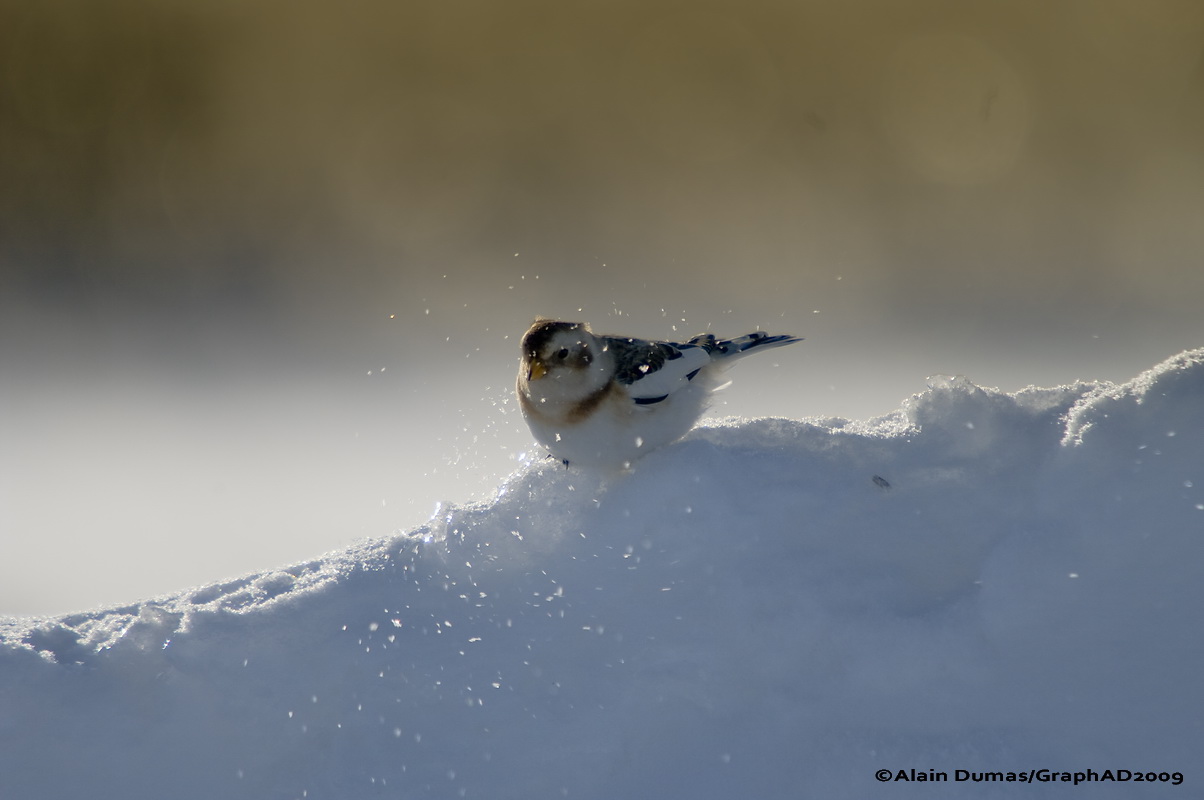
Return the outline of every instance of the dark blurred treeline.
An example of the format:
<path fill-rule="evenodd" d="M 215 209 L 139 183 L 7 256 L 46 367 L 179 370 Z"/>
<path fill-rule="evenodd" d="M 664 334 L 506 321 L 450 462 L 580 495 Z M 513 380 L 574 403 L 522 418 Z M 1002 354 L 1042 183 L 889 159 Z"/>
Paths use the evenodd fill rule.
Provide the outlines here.
<path fill-rule="evenodd" d="M 1204 286 L 1197 263 L 1204 240 L 1204 8 L 1197 2 L 982 2 L 667 2 L 508 0 L 302 2 L 117 0 L 0 1 L 0 289 L 45 300 L 112 291 L 155 297 L 204 297 L 269 304 L 292 292 L 424 284 L 449 269 L 484 275 L 520 248 L 550 265 L 607 262 L 622 273 L 724 279 L 735 268 L 762 273 L 784 291 L 803 291 L 816 275 L 848 274 L 885 305 L 904 296 L 976 304 L 1041 295 L 1060 303 L 1090 292 L 1160 305 Z"/>

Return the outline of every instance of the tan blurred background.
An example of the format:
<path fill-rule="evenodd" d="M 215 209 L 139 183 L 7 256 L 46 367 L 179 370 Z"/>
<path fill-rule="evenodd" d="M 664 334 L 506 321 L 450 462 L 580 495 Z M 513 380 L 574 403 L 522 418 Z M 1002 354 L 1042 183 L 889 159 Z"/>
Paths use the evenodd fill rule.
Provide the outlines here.
<path fill-rule="evenodd" d="M 530 444 L 508 401 L 516 338 L 535 314 L 589 319 L 597 329 L 657 337 L 768 328 L 806 336 L 807 343 L 742 367 L 717 414 L 863 417 L 890 411 L 937 372 L 1007 389 L 1096 378 L 1120 380 L 1204 339 L 1204 5 L 1196 0 L 749 2 L 384 2 L 0 0 L 0 614 L 63 611 L 146 596 L 305 558 L 424 520 L 439 501 L 485 496 Z"/>

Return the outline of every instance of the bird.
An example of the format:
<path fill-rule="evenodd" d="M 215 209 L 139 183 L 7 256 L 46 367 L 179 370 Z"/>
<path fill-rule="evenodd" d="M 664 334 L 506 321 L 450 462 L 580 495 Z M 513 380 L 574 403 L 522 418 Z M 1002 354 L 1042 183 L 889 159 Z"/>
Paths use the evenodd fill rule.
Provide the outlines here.
<path fill-rule="evenodd" d="M 522 338 L 516 391 L 520 409 L 536 441 L 564 465 L 607 470 L 628 470 L 643 455 L 684 436 L 702 415 L 712 392 L 721 387 L 721 372 L 743 356 L 798 342 L 802 337 L 755 332 L 730 339 L 719 339 L 708 333 L 695 336 L 684 343 L 594 334 L 587 323 L 562 321 L 538 317 Z"/>

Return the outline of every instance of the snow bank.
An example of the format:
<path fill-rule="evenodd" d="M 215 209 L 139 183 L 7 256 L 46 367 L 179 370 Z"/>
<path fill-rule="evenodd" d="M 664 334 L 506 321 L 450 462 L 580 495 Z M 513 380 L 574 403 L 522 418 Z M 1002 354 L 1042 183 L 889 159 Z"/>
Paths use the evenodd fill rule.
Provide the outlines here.
<path fill-rule="evenodd" d="M 1181 354 L 1124 386 L 1085 384 L 1004 394 L 957 379 L 942 379 L 891 416 L 867 422 L 768 419 L 718 422 L 644 459 L 634 474 L 607 481 L 545 463 L 512 476 L 490 503 L 442 509 L 426 527 L 316 561 L 118 609 L 52 619 L 3 621 L 0 645 L 0 797 L 244 798 L 843 797 L 1183 797 L 1200 792 L 1199 755 L 1204 744 L 1204 581 L 1204 349 Z M 1183 783 L 1010 784 L 956 779 L 960 772 L 1182 772 Z M 877 781 L 879 769 L 946 772 L 950 785 Z"/>

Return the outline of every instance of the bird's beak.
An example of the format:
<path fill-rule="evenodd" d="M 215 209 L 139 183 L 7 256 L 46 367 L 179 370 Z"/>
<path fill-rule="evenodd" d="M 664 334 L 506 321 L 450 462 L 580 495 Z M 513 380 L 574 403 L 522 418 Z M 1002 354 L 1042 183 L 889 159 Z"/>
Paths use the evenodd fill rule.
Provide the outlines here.
<path fill-rule="evenodd" d="M 528 373 L 528 381 L 538 380 L 547 374 L 547 369 L 541 360 L 533 359 L 530 363 Z"/>

